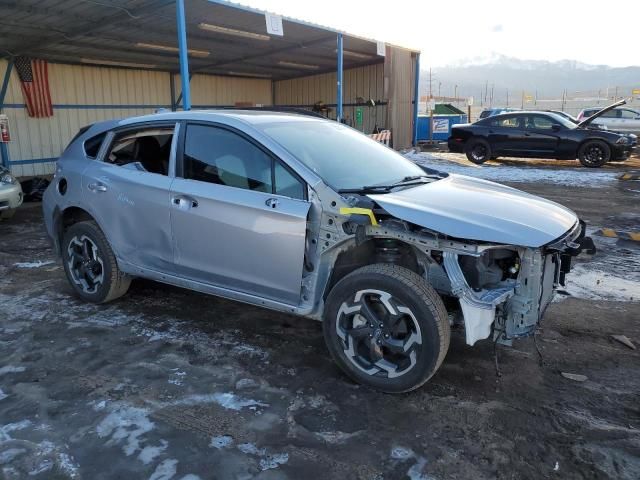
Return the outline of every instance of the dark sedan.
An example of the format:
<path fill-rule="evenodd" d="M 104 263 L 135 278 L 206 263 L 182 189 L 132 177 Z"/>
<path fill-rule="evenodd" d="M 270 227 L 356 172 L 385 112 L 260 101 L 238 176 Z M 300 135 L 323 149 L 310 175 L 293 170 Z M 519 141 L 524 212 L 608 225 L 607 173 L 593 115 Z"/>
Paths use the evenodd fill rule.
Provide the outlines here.
<path fill-rule="evenodd" d="M 484 119 L 472 124 L 454 125 L 448 141 L 449 150 L 453 152 L 466 153 L 468 159 L 474 163 L 481 164 L 488 160 L 501 156 L 564 159 L 578 159 L 585 167 L 599 167 L 610 161 L 621 161 L 629 157 L 633 147 L 626 135 L 602 130 L 589 128 L 587 121 L 576 124 L 555 113 L 539 111 L 521 111 L 516 113 L 507 113 Z"/>

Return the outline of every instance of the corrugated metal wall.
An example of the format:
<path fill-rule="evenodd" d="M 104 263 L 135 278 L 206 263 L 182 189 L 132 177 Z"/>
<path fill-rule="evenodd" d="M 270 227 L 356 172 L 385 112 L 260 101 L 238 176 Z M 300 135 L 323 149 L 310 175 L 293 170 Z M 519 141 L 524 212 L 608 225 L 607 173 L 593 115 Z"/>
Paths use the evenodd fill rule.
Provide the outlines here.
<path fill-rule="evenodd" d="M 329 117 L 335 119 L 337 114 L 335 110 L 337 82 L 336 73 L 327 73 L 300 78 L 275 82 L 275 104 L 297 106 L 310 108 L 317 102 L 321 101 L 327 105 L 332 105 Z M 350 69 L 344 71 L 343 100 L 343 108 L 345 119 L 349 125 L 356 127 L 355 120 L 357 106 L 349 105 L 356 103 L 359 96 L 366 101 L 372 99 L 377 103 L 386 100 L 384 92 L 384 64 L 378 64 Z M 363 124 L 361 128 L 365 133 L 371 133 L 376 125 L 381 128 L 386 128 L 386 105 L 378 105 L 374 107 L 363 106 Z"/>
<path fill-rule="evenodd" d="M 392 129 L 394 149 L 411 147 L 413 136 L 413 106 L 415 83 L 415 53 L 401 48 L 387 47 L 387 55 L 385 59 L 385 80 L 389 86 L 388 91 L 389 107 L 387 111 L 387 121 Z"/>
<path fill-rule="evenodd" d="M 17 71 L 12 72 L 3 112 L 9 117 L 12 139 L 8 147 L 10 160 L 24 163 L 11 164 L 11 171 L 18 176 L 31 176 L 52 174 L 54 170 L 54 162 L 32 164 L 32 160 L 57 158 L 70 140 L 82 126 L 98 121 L 147 114 L 160 107 L 171 108 L 170 74 L 162 72 L 57 64 L 49 64 L 50 89 L 54 108 L 54 117 L 41 119 L 29 118 L 24 107 Z M 251 79 L 195 75 L 192 79 L 193 104 L 202 106 L 231 105 L 238 101 L 271 104 L 271 81 L 266 79 Z M 7 62 L 3 60 L 0 64 L 0 79 L 5 71 Z M 176 88 L 179 94 L 180 77 L 176 76 Z"/>

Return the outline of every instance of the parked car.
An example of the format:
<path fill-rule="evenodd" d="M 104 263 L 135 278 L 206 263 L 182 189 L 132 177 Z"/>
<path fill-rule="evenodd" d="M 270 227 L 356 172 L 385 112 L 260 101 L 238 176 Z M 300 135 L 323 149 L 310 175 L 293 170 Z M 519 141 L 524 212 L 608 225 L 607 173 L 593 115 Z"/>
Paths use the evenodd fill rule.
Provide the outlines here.
<path fill-rule="evenodd" d="M 605 126 L 610 130 L 625 133 L 631 133 L 636 135 L 640 135 L 640 112 L 631 108 L 626 107 L 622 108 L 617 108 L 610 110 L 602 115 L 593 120 L 592 124 Z M 597 107 L 582 110 L 578 116 L 578 121 L 583 121 L 594 115 L 601 109 Z"/>
<path fill-rule="evenodd" d="M 77 295 L 88 302 L 105 303 L 125 294 L 133 277 L 141 277 L 323 321 L 324 337 L 335 362 L 354 380 L 386 392 L 401 392 L 417 388 L 429 379 L 442 363 L 450 343 L 449 311 L 463 319 L 468 345 L 487 337 L 502 342 L 533 334 L 544 312 L 569 271 L 572 257 L 593 246 L 576 214 L 559 204 L 488 181 L 424 170 L 406 158 L 349 127 L 327 120 L 292 114 L 221 110 L 204 112 L 176 112 L 98 123 L 82 130 L 60 157 L 54 177 L 42 200 L 47 231 L 62 259 L 66 276 Z"/>
<path fill-rule="evenodd" d="M 501 114 L 510 112 L 519 111 L 518 109 L 510 108 L 489 108 L 491 109 L 486 109 L 481 112 L 478 119 L 482 119 Z"/>
<path fill-rule="evenodd" d="M 553 113 L 541 111 L 522 111 L 514 113 L 502 114 L 469 124 L 454 125 L 448 141 L 449 150 L 453 152 L 466 153 L 468 159 L 477 164 L 481 164 L 490 159 L 502 156 L 565 159 L 578 159 L 585 167 L 600 167 L 610 160 L 618 161 L 627 159 L 633 148 L 631 139 L 624 135 L 599 129 L 588 128 L 589 123 L 599 116 L 595 114 L 577 125 L 563 116 Z M 600 116 L 615 106 L 611 106 L 600 111 Z"/>
<path fill-rule="evenodd" d="M 554 110 L 548 110 L 548 112 L 555 113 L 564 117 L 569 120 L 573 123 L 577 125 L 582 121 L 575 117 L 565 112 Z M 629 145 L 632 147 L 636 146 L 638 142 L 638 137 L 636 134 L 617 131 L 614 133 L 619 133 L 627 137 L 629 141 Z M 592 122 L 587 125 L 587 128 L 591 128 L 605 130 L 609 130 L 609 128 L 605 125 Z"/>
<path fill-rule="evenodd" d="M 0 167 L 0 219 L 6 219 L 11 218 L 14 214 L 16 209 L 22 204 L 23 198 L 23 193 L 20 184 L 15 177 L 11 174 L 9 170 L 1 166 Z"/>

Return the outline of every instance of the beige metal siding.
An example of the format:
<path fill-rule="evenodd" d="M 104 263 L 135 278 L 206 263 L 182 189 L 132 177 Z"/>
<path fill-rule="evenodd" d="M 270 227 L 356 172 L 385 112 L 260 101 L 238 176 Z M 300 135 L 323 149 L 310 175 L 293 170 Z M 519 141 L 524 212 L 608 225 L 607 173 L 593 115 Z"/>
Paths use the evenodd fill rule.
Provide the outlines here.
<path fill-rule="evenodd" d="M 385 62 L 385 79 L 388 83 L 388 93 L 389 105 L 387 111 L 387 121 L 392 133 L 394 148 L 398 149 L 410 147 L 412 143 L 413 131 L 413 107 L 415 75 L 415 53 L 404 49 L 393 47 L 388 47 Z"/>
<path fill-rule="evenodd" d="M 170 74 L 163 72 L 57 64 L 49 64 L 49 78 L 52 101 L 55 105 L 53 118 L 29 118 L 24 108 L 5 108 L 3 112 L 9 117 L 12 141 L 8 147 L 10 159 L 14 161 L 21 160 L 56 158 L 60 155 L 70 140 L 82 126 L 99 121 L 153 113 L 159 107 L 170 108 Z M 191 86 L 193 105 L 233 105 L 237 102 L 248 102 L 267 105 L 271 104 L 271 81 L 267 79 L 257 79 L 193 75 Z M 12 172 L 18 176 L 34 176 L 51 174 L 54 170 L 54 162 L 11 165 Z M 24 104 L 18 76 L 14 68 L 11 76 L 5 104 Z M 180 91 L 180 77 L 175 76 L 176 96 Z M 0 75 L 4 74 L 7 64 L 4 60 L 0 62 Z"/>
<path fill-rule="evenodd" d="M 193 75 L 190 85 L 192 106 L 196 109 L 199 105 L 204 107 L 217 106 L 233 106 L 237 102 L 250 103 L 256 105 L 271 105 L 271 79 L 259 79 L 202 75 Z M 175 75 L 176 95 L 180 95 L 181 90 L 180 75 Z"/>
<path fill-rule="evenodd" d="M 335 72 L 275 82 L 275 105 L 289 105 L 310 108 L 319 101 L 329 105 L 335 105 L 337 92 L 337 80 Z M 384 66 L 382 63 L 373 65 L 344 70 L 343 104 L 351 104 L 356 103 L 359 96 L 366 101 L 372 99 L 377 103 L 385 100 L 384 89 Z M 374 107 L 362 106 L 363 112 L 363 121 L 362 130 L 366 133 L 371 133 L 376 125 L 381 128 L 386 128 L 386 106 L 378 105 Z M 356 106 L 345 106 L 343 110 L 345 119 L 349 125 L 355 126 L 355 114 Z M 329 117 L 335 119 L 336 114 L 335 107 L 331 107 Z"/>

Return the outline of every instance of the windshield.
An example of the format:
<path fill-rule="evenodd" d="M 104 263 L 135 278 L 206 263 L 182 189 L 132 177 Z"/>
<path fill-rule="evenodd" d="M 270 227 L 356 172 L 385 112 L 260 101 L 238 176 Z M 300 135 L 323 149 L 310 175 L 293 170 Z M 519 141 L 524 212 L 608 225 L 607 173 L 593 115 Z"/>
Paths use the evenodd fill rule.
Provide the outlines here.
<path fill-rule="evenodd" d="M 261 125 L 263 131 L 319 176 L 336 191 L 340 190 L 355 189 L 373 185 L 387 185 L 409 177 L 425 175 L 425 171 L 409 160 L 387 147 L 371 139 L 350 127 L 329 121 L 289 121 Z"/>

